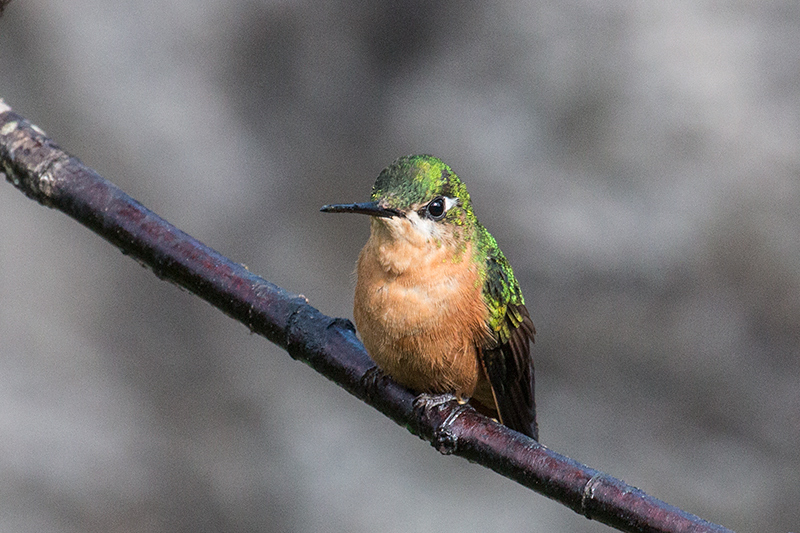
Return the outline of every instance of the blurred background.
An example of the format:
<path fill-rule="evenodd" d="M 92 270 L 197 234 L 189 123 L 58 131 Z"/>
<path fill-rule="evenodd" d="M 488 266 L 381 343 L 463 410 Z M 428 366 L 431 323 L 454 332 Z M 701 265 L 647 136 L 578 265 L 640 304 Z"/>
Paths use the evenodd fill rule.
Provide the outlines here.
<path fill-rule="evenodd" d="M 366 219 L 318 213 L 324 203 L 366 200 L 379 170 L 402 154 L 431 153 L 443 158 L 468 184 L 477 214 L 497 239 L 516 271 L 539 333 L 534 347 L 541 437 L 546 446 L 624 480 L 672 504 L 738 531 L 786 531 L 800 527 L 800 67 L 800 4 L 791 0 L 759 2 L 564 2 L 332 1 L 135 2 L 15 0 L 0 20 L 0 97 L 72 153 L 150 208 L 192 235 L 332 316 L 351 317 L 354 261 L 369 232 Z M 164 282 L 67 217 L 29 201 L 8 183 L 0 182 L 0 528 L 15 532 L 160 531 L 527 531 L 600 532 L 609 529 L 464 459 L 441 456 L 431 447 L 202 301 Z"/>

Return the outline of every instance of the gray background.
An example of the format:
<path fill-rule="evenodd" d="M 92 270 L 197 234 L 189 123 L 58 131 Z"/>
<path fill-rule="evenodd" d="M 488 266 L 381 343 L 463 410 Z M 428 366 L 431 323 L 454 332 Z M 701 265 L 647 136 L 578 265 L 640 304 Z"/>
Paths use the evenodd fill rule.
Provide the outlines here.
<path fill-rule="evenodd" d="M 428 151 L 446 160 L 470 187 L 477 214 L 497 238 L 518 275 L 538 331 L 535 349 L 542 440 L 549 447 L 616 476 L 668 502 L 740 531 L 786 531 L 800 526 L 800 209 L 800 4 L 793 0 L 757 2 L 256 2 L 139 2 L 14 0 L 0 21 L 0 97 L 75 155 L 185 231 L 332 315 L 351 317 L 354 260 L 369 231 L 365 218 L 320 214 L 323 203 L 365 200 L 380 169 L 400 155 Z M 27 199 L 5 182 L 0 184 L 0 528 L 5 531 L 608 531 L 604 527 L 463 459 L 442 457 L 426 444 L 206 304 L 165 283 L 74 222 Z"/>

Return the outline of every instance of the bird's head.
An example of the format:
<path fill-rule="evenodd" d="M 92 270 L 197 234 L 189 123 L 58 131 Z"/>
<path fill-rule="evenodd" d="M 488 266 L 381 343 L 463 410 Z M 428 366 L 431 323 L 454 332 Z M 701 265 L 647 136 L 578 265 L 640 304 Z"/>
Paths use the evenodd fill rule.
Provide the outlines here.
<path fill-rule="evenodd" d="M 469 195 L 464 184 L 450 168 L 438 158 L 428 155 L 412 155 L 399 158 L 380 173 L 372 189 L 371 201 L 362 203 L 325 205 L 321 208 L 322 212 L 367 214 L 373 217 L 374 223 L 387 228 L 396 236 L 400 235 L 439 239 L 449 236 L 460 236 L 463 230 L 471 229 L 476 222 L 473 214 Z"/>

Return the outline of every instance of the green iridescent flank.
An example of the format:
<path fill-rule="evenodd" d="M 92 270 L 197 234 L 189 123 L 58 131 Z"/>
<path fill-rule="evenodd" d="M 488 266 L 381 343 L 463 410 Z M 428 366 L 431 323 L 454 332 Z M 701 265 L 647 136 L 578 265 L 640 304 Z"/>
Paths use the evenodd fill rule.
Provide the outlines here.
<path fill-rule="evenodd" d="M 461 228 L 453 233 L 459 241 L 458 251 L 465 250 L 468 242 L 474 241 L 474 260 L 479 264 L 483 283 L 483 294 L 489 313 L 489 326 L 494 333 L 499 344 L 508 342 L 512 329 L 520 325 L 522 317 L 516 309 L 516 305 L 523 305 L 524 301 L 519 285 L 507 260 L 499 248 L 495 239 L 480 223 L 474 215 L 470 197 L 464 184 L 447 164 L 430 155 L 412 155 L 400 158 L 380 173 L 373 188 L 371 197 L 372 201 L 380 201 L 388 207 L 404 210 L 413 205 L 424 205 L 439 195 L 459 199 L 459 204 L 448 211 L 442 222 Z M 462 254 L 457 252 L 453 260 L 458 260 Z"/>
<path fill-rule="evenodd" d="M 519 285 L 507 260 L 499 248 L 494 238 L 482 225 L 478 224 L 477 230 L 480 235 L 478 241 L 481 254 L 486 258 L 481 262 L 484 266 L 484 287 L 483 296 L 489 310 L 489 326 L 497 336 L 497 340 L 502 344 L 508 342 L 512 330 L 519 326 L 524 319 L 515 306 L 524 305 L 524 300 Z"/>

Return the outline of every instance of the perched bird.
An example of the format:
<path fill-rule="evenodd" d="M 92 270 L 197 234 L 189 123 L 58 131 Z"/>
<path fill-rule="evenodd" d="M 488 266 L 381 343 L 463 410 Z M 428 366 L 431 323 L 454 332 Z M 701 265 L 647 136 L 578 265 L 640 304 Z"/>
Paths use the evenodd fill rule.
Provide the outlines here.
<path fill-rule="evenodd" d="M 438 158 L 428 155 L 414 155 L 399 158 L 379 174 L 368 203 L 325 205 L 320 211 L 338 213 L 359 213 L 371 216 L 370 237 L 359 255 L 353 316 L 365 346 L 380 369 L 399 383 L 418 393 L 451 393 L 462 399 L 470 398 L 475 407 L 513 429 L 538 440 L 534 395 L 534 370 L 529 348 L 535 332 L 518 283 L 510 266 L 493 237 L 476 218 L 466 186 L 450 168 Z"/>

